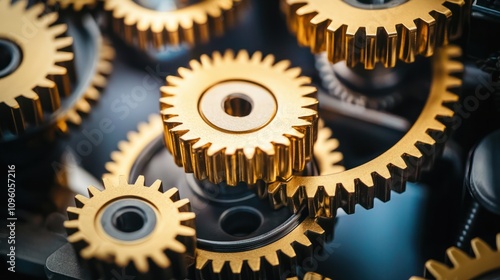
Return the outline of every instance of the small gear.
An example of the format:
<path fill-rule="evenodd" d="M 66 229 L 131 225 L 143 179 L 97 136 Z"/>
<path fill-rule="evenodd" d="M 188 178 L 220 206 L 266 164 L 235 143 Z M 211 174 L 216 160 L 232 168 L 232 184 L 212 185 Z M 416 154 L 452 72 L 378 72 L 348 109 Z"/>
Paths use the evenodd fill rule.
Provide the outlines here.
<path fill-rule="evenodd" d="M 9 0 L 0 0 L 0 50 L 2 54 L 2 60 L 0 68 L 0 87 L 3 91 L 0 95 L 0 132 L 2 136 L 9 134 L 18 135 L 24 132 L 29 125 L 37 126 L 47 120 L 46 112 L 53 112 L 61 106 L 61 98 L 67 96 L 71 93 L 71 85 L 73 69 L 73 53 L 65 50 L 71 47 L 73 42 L 72 38 L 63 36 L 67 29 L 65 24 L 54 25 L 58 17 L 56 13 L 43 14 L 45 5 L 39 3 L 27 9 L 28 1 L 20 0 L 11 5 Z"/>
<path fill-rule="evenodd" d="M 148 279 L 148 272 L 158 273 L 165 279 L 184 279 L 187 271 L 187 266 L 193 261 L 196 248 L 195 226 L 194 222 L 195 214 L 190 211 L 189 201 L 185 199 L 179 200 L 178 189 L 172 188 L 163 193 L 161 181 L 157 180 L 149 187 L 144 186 L 144 177 L 140 176 L 134 184 L 128 184 L 125 177 L 121 176 L 117 185 L 111 180 L 103 179 L 105 188 L 101 191 L 92 186 L 88 188 L 90 199 L 79 194 L 75 198 L 77 207 L 67 207 L 69 220 L 64 223 L 68 233 L 68 240 L 79 253 L 80 257 L 87 262 L 94 273 L 108 279 L 114 269 L 133 269 L 132 273 L 137 273 L 141 279 Z"/>
<path fill-rule="evenodd" d="M 49 6 L 53 6 L 58 7 L 62 9 L 72 9 L 75 11 L 81 11 L 85 8 L 94 8 L 97 4 L 98 0 L 48 0 L 47 3 Z"/>
<path fill-rule="evenodd" d="M 66 117 L 66 121 L 75 125 L 80 125 L 82 122 L 81 114 L 88 114 L 91 109 L 90 101 L 96 102 L 100 97 L 100 90 L 106 86 L 107 82 L 107 77 L 111 74 L 113 67 L 112 62 L 115 56 L 115 51 L 110 41 L 106 39 L 101 40 L 99 55 L 95 72 L 90 84 L 80 100 L 75 103 L 72 109 L 68 110 Z"/>
<path fill-rule="evenodd" d="M 452 268 L 446 265 L 437 261 L 431 260 L 427 261 L 425 265 L 428 272 L 433 275 L 436 280 L 458 280 L 479 279 L 479 277 L 491 273 L 497 273 L 492 277 L 487 279 L 499 279 L 495 277 L 500 276 L 500 233 L 496 237 L 496 250 L 491 248 L 486 242 L 478 238 L 472 240 L 471 245 L 475 256 L 471 257 L 461 250 L 455 247 L 452 247 L 447 250 L 447 254 L 453 265 Z M 413 277 L 409 280 L 422 280 L 425 278 Z"/>
<path fill-rule="evenodd" d="M 162 87 L 161 110 L 165 124 L 165 137 L 168 149 L 172 152 L 177 164 L 184 167 L 186 172 L 195 174 L 198 179 L 208 178 L 209 182 L 218 183 L 225 181 L 230 185 L 237 185 L 240 181 L 253 185 L 259 180 L 271 182 L 281 178 L 289 178 L 293 173 L 303 171 L 312 155 L 312 147 L 316 137 L 317 123 L 317 109 L 316 88 L 309 86 L 310 78 L 300 77 L 300 68 L 288 69 L 290 61 L 282 61 L 273 65 L 274 57 L 270 55 L 264 58 L 260 52 L 256 52 L 251 58 L 246 51 L 241 51 L 235 56 L 230 50 L 223 55 L 215 51 L 211 60 L 206 54 L 201 57 L 201 63 L 195 60 L 190 63 L 192 70 L 179 68 L 180 77 L 171 76 L 167 77 L 168 86 Z"/>
<path fill-rule="evenodd" d="M 384 4 L 362 4 L 366 1 L 352 0 L 335 0 L 331 1 L 315 0 L 282 0 L 282 8 L 286 15 L 289 27 L 297 36 L 299 43 L 305 46 L 309 46 L 314 53 L 326 51 L 331 62 L 337 62 L 345 60 L 348 66 L 353 67 L 358 63 L 362 63 L 366 69 L 373 69 L 376 63 L 380 62 L 386 67 L 395 67 L 397 59 L 410 63 L 414 61 L 416 55 L 431 56 L 437 48 L 448 43 L 449 38 L 457 38 L 460 34 L 468 6 L 465 0 L 451 0 L 439 1 L 431 0 L 413 1 L 397 0 L 388 2 Z"/>
<path fill-rule="evenodd" d="M 343 154 L 338 151 L 339 145 L 338 139 L 332 137 L 333 133 L 331 129 L 325 126 L 323 120 L 320 119 L 318 123 L 318 134 L 317 139 L 314 145 L 314 158 L 318 167 L 319 175 L 325 175 L 339 173 L 344 171 L 345 167 L 341 164 L 343 160 Z"/>
<path fill-rule="evenodd" d="M 402 139 L 387 151 L 371 161 L 340 173 L 324 176 L 295 176 L 286 182 L 275 182 L 268 187 L 270 201 L 276 208 L 287 205 L 294 211 L 301 209 L 304 204 L 308 204 L 310 216 L 323 215 L 329 217 L 335 216 L 337 208 L 342 207 L 346 213 L 353 213 L 357 203 L 368 209 L 373 207 L 373 203 L 375 196 L 383 201 L 389 200 L 391 190 L 399 192 L 404 191 L 406 180 L 417 180 L 421 171 L 429 168 L 442 150 L 449 131 L 448 127 L 455 113 L 447 106 L 458 101 L 458 96 L 454 93 L 461 85 L 461 79 L 454 76 L 463 71 L 463 65 L 459 62 L 451 59 L 461 56 L 461 49 L 455 46 L 449 46 L 438 50 L 432 60 L 432 83 L 428 99 L 420 115 L 414 124 Z"/>
<path fill-rule="evenodd" d="M 122 37 L 124 41 L 131 45 L 134 45 L 146 51 L 151 45 L 157 49 L 161 49 L 168 45 L 175 46 L 185 43 L 193 45 L 206 42 L 213 36 L 221 36 L 226 29 L 234 24 L 236 16 L 236 11 L 242 0 L 205 0 L 172 10 L 162 11 L 148 8 L 139 4 L 133 0 L 105 0 L 104 8 L 110 15 L 112 19 L 111 23 L 115 33 Z"/>

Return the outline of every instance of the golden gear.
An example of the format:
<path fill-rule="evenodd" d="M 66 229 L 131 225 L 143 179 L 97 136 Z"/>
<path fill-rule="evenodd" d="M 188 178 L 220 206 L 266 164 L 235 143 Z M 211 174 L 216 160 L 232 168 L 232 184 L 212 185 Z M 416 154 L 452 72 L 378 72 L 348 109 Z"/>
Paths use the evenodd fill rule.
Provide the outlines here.
<path fill-rule="evenodd" d="M 3 91 L 0 95 L 0 134 L 4 136 L 5 130 L 17 136 L 26 130 L 28 125 L 39 125 L 46 121 L 46 116 L 43 112 L 53 112 L 61 106 L 61 97 L 71 94 L 71 82 L 73 53 L 62 50 L 71 47 L 74 40 L 70 37 L 61 37 L 66 31 L 68 27 L 64 24 L 53 25 L 58 18 L 57 13 L 44 14 L 44 5 L 39 3 L 27 9 L 28 1 L 22 0 L 11 5 L 9 0 L 0 0 L 0 41 L 5 46 L 9 46 L 12 57 L 11 64 L 2 70 L 8 70 L 0 76 L 0 87 Z M 14 62 L 16 56 L 18 61 Z"/>
<path fill-rule="evenodd" d="M 66 121 L 75 125 L 80 125 L 82 122 L 81 114 L 86 114 L 90 112 L 91 108 L 89 101 L 97 101 L 100 97 L 100 90 L 106 86 L 107 82 L 107 78 L 111 73 L 113 69 L 112 61 L 115 56 L 115 51 L 110 41 L 106 39 L 101 40 L 99 55 L 95 72 L 90 84 L 80 100 L 77 101 L 73 107 L 66 114 Z"/>
<path fill-rule="evenodd" d="M 406 63 L 415 61 L 415 55 L 431 56 L 437 48 L 448 43 L 448 40 L 458 37 L 461 32 L 461 27 L 466 15 L 467 5 L 465 0 L 450 0 L 440 1 L 432 0 L 412 1 L 397 1 L 396 5 L 389 5 L 379 9 L 363 8 L 363 4 L 350 3 L 359 0 L 335 0 L 331 1 L 315 0 L 282 0 L 282 8 L 286 15 L 289 27 L 297 36 L 299 43 L 305 46 L 309 46 L 314 53 L 327 52 L 329 60 L 334 63 L 345 60 L 348 66 L 352 67 L 361 62 L 366 69 L 373 69 L 376 63 L 380 62 L 386 67 L 394 67 L 398 58 Z"/>
<path fill-rule="evenodd" d="M 92 186 L 88 188 L 90 199 L 79 194 L 75 198 L 77 207 L 67 207 L 69 219 L 64 224 L 68 232 L 68 241 L 73 244 L 81 257 L 90 264 L 96 273 L 101 274 L 111 273 L 113 268 L 119 269 L 131 267 L 143 277 L 150 271 L 161 272 L 162 278 L 169 279 L 184 279 L 186 267 L 193 261 L 196 248 L 195 226 L 194 222 L 195 214 L 191 212 L 188 199 L 179 200 L 178 190 L 174 188 L 170 189 L 163 193 L 161 181 L 157 180 L 149 187 L 144 186 L 144 177 L 140 176 L 134 184 L 128 184 L 125 177 L 121 176 L 118 184 L 103 178 L 105 188 L 101 191 Z"/>
<path fill-rule="evenodd" d="M 290 232 L 276 241 L 270 243 L 257 248 L 245 251 L 231 252 L 215 252 L 197 248 L 196 265 L 196 272 L 199 279 L 280 279 L 282 274 L 299 264 L 312 255 L 313 247 L 313 243 L 323 242 L 326 234 L 325 230 L 320 226 L 314 218 L 307 217 Z"/>
<path fill-rule="evenodd" d="M 112 152 L 111 157 L 112 161 L 107 163 L 105 167 L 109 173 L 102 176 L 109 180 L 114 180 L 119 175 L 129 175 L 136 161 L 147 146 L 157 138 L 163 134 L 163 124 L 160 115 L 152 115 L 147 123 L 141 123 L 138 127 L 138 131 L 133 131 L 128 133 L 128 139 L 119 143 L 119 151 Z M 337 139 L 331 138 L 332 132 L 328 127 L 323 126 L 323 122 L 319 121 L 318 138 L 314 146 L 314 158 L 317 163 L 320 175 L 330 174 L 344 171 L 344 167 L 341 164 L 343 157 L 342 153 L 337 150 L 339 143 Z"/>
<path fill-rule="evenodd" d="M 331 280 L 331 278 L 325 277 L 317 273 L 311 272 L 307 272 L 302 279 L 305 280 Z M 287 280 L 299 280 L 299 278 L 297 277 L 289 277 L 291 278 L 287 278 Z"/>
<path fill-rule="evenodd" d="M 500 234 L 497 234 L 496 239 L 497 249 L 493 249 L 485 242 L 478 238 L 472 239 L 471 246 L 475 256 L 471 257 L 461 250 L 455 247 L 452 247 L 447 250 L 447 254 L 454 267 L 450 267 L 437 261 L 431 260 L 427 261 L 425 265 L 427 270 L 434 276 L 436 280 L 463 280 L 474 279 L 481 276 L 495 271 L 499 274 L 500 270 Z M 409 280 L 422 280 L 425 278 L 413 277 Z"/>
<path fill-rule="evenodd" d="M 80 11 L 85 8 L 91 8 L 95 7 L 98 1 L 96 0 L 48 0 L 47 5 L 60 7 L 62 9 L 67 9 L 71 8 L 76 11 Z"/>
<path fill-rule="evenodd" d="M 128 44 L 135 45 L 144 50 L 148 49 L 151 43 L 157 50 L 168 45 L 176 46 L 183 43 L 187 43 L 192 45 L 206 42 L 213 36 L 219 36 L 223 34 L 226 28 L 234 24 L 237 8 L 242 0 L 206 0 L 171 11 L 158 11 L 146 8 L 138 4 L 132 0 L 105 0 L 104 9 L 111 14 L 109 15 L 113 18 L 112 23 L 114 31 L 124 39 Z"/>
<path fill-rule="evenodd" d="M 287 182 L 277 182 L 270 185 L 268 189 L 270 201 L 276 207 L 287 205 L 291 207 L 293 211 L 297 211 L 306 203 L 309 208 L 309 214 L 314 216 L 319 215 L 334 218 L 337 208 L 341 207 L 348 213 L 353 213 L 357 203 L 366 208 L 372 208 L 375 196 L 383 201 L 389 200 L 391 190 L 403 192 L 406 180 L 415 180 L 421 171 L 429 168 L 441 150 L 445 143 L 448 122 L 454 116 L 454 112 L 446 106 L 459 100 L 458 96 L 451 92 L 461 87 L 461 80 L 453 76 L 463 71 L 463 64 L 451 59 L 461 56 L 461 50 L 455 46 L 450 46 L 438 50 L 432 60 L 432 83 L 428 99 L 420 115 L 414 124 L 402 139 L 386 152 L 374 159 L 364 164 L 337 174 L 322 176 L 294 176 Z"/>
<path fill-rule="evenodd" d="M 207 179 L 215 184 L 225 181 L 230 185 L 236 185 L 242 181 L 252 185 L 258 181 L 271 182 L 279 178 L 289 178 L 293 173 L 303 171 L 312 155 L 312 147 L 316 137 L 317 123 L 317 109 L 316 88 L 306 85 L 310 83 L 310 78 L 300 77 L 300 68 L 288 69 L 290 61 L 282 61 L 273 65 L 274 57 L 270 55 L 264 58 L 260 52 L 256 52 L 251 58 L 246 51 L 241 51 L 235 56 L 230 50 L 223 55 L 215 51 L 211 60 L 206 54 L 201 57 L 201 63 L 195 60 L 190 61 L 191 70 L 179 68 L 180 77 L 170 76 L 166 78 L 169 85 L 162 87 L 161 110 L 164 119 L 166 144 L 179 166 L 184 166 L 185 172 L 192 173 L 199 179 Z"/>

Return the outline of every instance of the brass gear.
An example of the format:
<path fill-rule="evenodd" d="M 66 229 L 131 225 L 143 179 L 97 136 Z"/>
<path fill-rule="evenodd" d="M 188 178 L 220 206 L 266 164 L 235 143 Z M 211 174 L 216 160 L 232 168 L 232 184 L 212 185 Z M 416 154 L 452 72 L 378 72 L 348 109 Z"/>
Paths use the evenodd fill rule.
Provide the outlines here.
<path fill-rule="evenodd" d="M 399 192 L 404 191 L 406 180 L 417 180 L 421 171 L 429 168 L 437 156 L 441 152 L 449 130 L 447 126 L 454 115 L 454 111 L 446 107 L 459 100 L 458 96 L 452 92 L 459 88 L 462 80 L 454 76 L 463 71 L 463 64 L 452 59 L 461 56 L 461 49 L 455 46 L 449 46 L 438 50 L 432 59 L 432 83 L 428 99 L 420 115 L 414 124 L 401 140 L 380 156 L 364 164 L 340 173 L 324 176 L 295 176 L 286 182 L 275 182 L 268 187 L 268 193 L 271 203 L 276 207 L 287 205 L 294 211 L 298 211 L 304 204 L 308 205 L 310 215 L 320 215 L 334 218 L 337 208 L 342 207 L 346 213 L 353 213 L 357 203 L 366 208 L 372 208 L 375 196 L 383 201 L 389 200 L 391 190 Z"/>
<path fill-rule="evenodd" d="M 314 53 L 327 52 L 329 60 L 334 63 L 345 60 L 348 66 L 353 67 L 358 63 L 362 63 L 366 69 L 373 69 L 376 63 L 380 62 L 386 67 L 394 67 L 398 58 L 407 63 L 415 61 L 415 55 L 431 56 L 438 47 L 447 44 L 449 40 L 459 36 L 467 13 L 468 5 L 466 0 L 449 0 L 395 1 L 394 6 L 390 3 L 379 8 L 368 4 L 356 4 L 358 0 L 334 0 L 330 1 L 316 0 L 281 0 L 283 10 L 286 15 L 289 27 L 297 36 L 299 43 L 305 46 L 309 46 Z"/>
<path fill-rule="evenodd" d="M 251 58 L 246 51 L 240 51 L 235 58 L 233 51 L 226 51 L 225 55 L 215 52 L 212 59 L 205 55 L 201 56 L 201 63 L 195 60 L 190 61 L 191 70 L 179 68 L 180 77 L 172 76 L 167 77 L 168 86 L 162 87 L 161 110 L 164 119 L 166 144 L 179 166 L 183 166 L 186 172 L 193 173 L 199 179 L 207 179 L 215 184 L 225 181 L 230 185 L 237 185 L 240 181 L 253 185 L 259 180 L 271 182 L 279 178 L 289 178 L 296 171 L 301 172 L 312 155 L 312 147 L 316 137 L 317 123 L 317 109 L 316 88 L 306 85 L 310 83 L 310 78 L 300 77 L 300 68 L 288 69 L 290 61 L 282 61 L 273 65 L 275 59 L 272 55 L 262 58 L 261 52 L 256 52 Z"/>
<path fill-rule="evenodd" d="M 98 1 L 99 0 L 48 0 L 47 3 L 49 6 L 53 6 L 58 7 L 62 9 L 70 9 L 70 8 L 77 12 L 82 10 L 85 8 L 93 8 L 97 5 Z"/>
<path fill-rule="evenodd" d="M 428 272 L 433 275 L 436 280 L 463 280 L 474 279 L 481 276 L 495 271 L 500 274 L 500 234 L 497 234 L 496 239 L 496 250 L 491 248 L 487 243 L 477 237 L 471 241 L 471 246 L 475 256 L 471 257 L 461 250 L 455 247 L 452 247 L 447 250 L 447 254 L 453 266 L 451 267 L 437 261 L 431 260 L 427 261 L 425 265 Z M 425 278 L 413 277 L 409 280 L 422 280 Z"/>
<path fill-rule="evenodd" d="M 10 45 L 11 50 L 18 59 L 4 75 L 0 75 L 0 87 L 3 91 L 0 95 L 0 136 L 9 133 L 16 135 L 22 134 L 29 125 L 35 126 L 44 123 L 47 119 L 46 112 L 53 112 L 61 106 L 61 98 L 67 96 L 71 93 L 71 83 L 73 67 L 73 53 L 65 50 L 72 46 L 73 41 L 71 37 L 62 37 L 68 27 L 64 24 L 54 25 L 58 17 L 57 13 L 43 14 L 45 5 L 39 3 L 27 9 L 28 1 L 20 0 L 11 5 L 9 0 L 0 0 L 0 39 L 4 45 Z"/>
<path fill-rule="evenodd" d="M 205 0 L 171 11 L 157 11 L 146 8 L 138 4 L 133 0 L 105 0 L 104 8 L 112 19 L 111 23 L 115 33 L 122 37 L 124 41 L 131 45 L 134 45 L 146 51 L 151 45 L 157 49 L 161 49 L 168 45 L 175 46 L 185 43 L 192 45 L 206 42 L 213 36 L 219 36 L 223 34 L 227 28 L 233 25 L 236 17 L 237 8 L 242 0 Z"/>
<path fill-rule="evenodd" d="M 100 96 L 100 91 L 107 85 L 107 78 L 111 73 L 113 69 L 113 65 L 112 62 L 115 56 L 115 51 L 111 43 L 108 39 L 102 38 L 100 46 L 99 55 L 95 72 L 88 87 L 82 96 L 66 114 L 66 121 L 75 125 L 80 125 L 82 122 L 81 114 L 88 114 L 91 109 L 90 101 L 95 102 L 99 100 Z"/>
<path fill-rule="evenodd" d="M 195 226 L 194 222 L 195 214 L 191 212 L 188 199 L 180 200 L 177 188 L 172 188 L 163 193 L 161 181 L 157 180 L 149 187 L 144 186 L 144 177 L 140 176 L 134 184 L 128 184 L 124 176 L 120 176 L 118 184 L 111 180 L 103 179 L 105 189 L 101 191 L 92 186 L 88 188 L 90 198 L 80 195 L 75 196 L 76 207 L 68 207 L 67 211 L 69 219 L 64 225 L 68 233 L 68 241 L 73 244 L 82 259 L 88 262 L 93 272 L 104 277 L 108 277 L 113 269 L 134 268 L 133 273 L 138 273 L 140 277 L 146 278 L 151 270 L 158 274 L 158 270 L 164 279 L 182 279 L 186 275 L 187 267 L 193 261 L 196 248 Z M 126 220 L 129 224 L 119 223 Z"/>

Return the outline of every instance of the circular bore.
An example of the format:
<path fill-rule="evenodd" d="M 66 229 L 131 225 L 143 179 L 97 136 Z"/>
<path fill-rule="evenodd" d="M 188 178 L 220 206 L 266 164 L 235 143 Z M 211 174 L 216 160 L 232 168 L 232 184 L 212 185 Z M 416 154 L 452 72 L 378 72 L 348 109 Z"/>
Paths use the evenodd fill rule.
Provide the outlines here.
<path fill-rule="evenodd" d="M 19 66 L 21 64 L 22 56 L 21 50 L 19 48 L 16 44 L 8 40 L 0 39 L 0 78 L 4 77 L 14 72 Z"/>
<path fill-rule="evenodd" d="M 224 131 L 235 132 L 251 132 L 263 127 L 272 120 L 276 113 L 277 109 L 276 101 L 272 93 L 263 87 L 253 83 L 241 81 L 228 81 L 216 85 L 207 90 L 200 99 L 199 109 L 204 118 L 213 126 Z"/>
<path fill-rule="evenodd" d="M 100 219 L 101 224 L 104 232 L 114 238 L 124 241 L 135 241 L 148 236 L 154 229 L 156 224 L 156 215 L 154 210 L 149 204 L 137 199 L 123 199 L 112 203 L 105 208 Z"/>
<path fill-rule="evenodd" d="M 238 207 L 233 207 L 223 212 L 220 218 L 220 227 L 227 233 L 233 236 L 240 237 L 244 237 L 249 235 L 254 232 L 262 225 L 264 218 L 261 212 L 256 209 L 252 207 L 246 206 L 236 206 Z"/>

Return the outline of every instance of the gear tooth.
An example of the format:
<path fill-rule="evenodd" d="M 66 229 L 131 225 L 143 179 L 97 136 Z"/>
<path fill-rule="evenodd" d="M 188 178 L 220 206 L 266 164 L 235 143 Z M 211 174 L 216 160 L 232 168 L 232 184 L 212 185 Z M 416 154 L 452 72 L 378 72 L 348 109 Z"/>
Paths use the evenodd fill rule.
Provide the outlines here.
<path fill-rule="evenodd" d="M 247 261 L 249 267 L 253 272 L 257 272 L 261 270 L 261 262 L 259 258 L 252 258 Z"/>
<path fill-rule="evenodd" d="M 449 258 L 455 267 L 457 267 L 464 263 L 465 263 L 471 260 L 471 258 L 464 253 L 464 252 L 457 248 L 456 247 L 452 247 L 447 250 L 447 254 L 449 257 Z"/>
<path fill-rule="evenodd" d="M 148 272 L 149 266 L 147 259 L 141 256 L 138 256 L 133 259 L 136 268 L 139 272 L 144 274 Z"/>
<path fill-rule="evenodd" d="M 99 191 L 96 187 L 92 186 L 89 186 L 88 191 L 89 197 L 91 198 L 99 194 L 100 193 L 100 189 Z"/>
<path fill-rule="evenodd" d="M 75 198 L 76 206 L 81 208 L 82 207 L 88 202 L 88 198 L 84 196 L 78 194 L 78 195 L 75 196 Z"/>
<path fill-rule="evenodd" d="M 171 188 L 164 192 L 164 196 L 167 197 L 173 201 L 178 201 L 180 199 L 179 192 L 177 188 Z"/>
<path fill-rule="evenodd" d="M 189 236 L 187 237 L 195 236 L 196 234 L 196 230 L 193 228 L 185 226 L 180 226 L 178 229 L 178 235 L 183 236 Z M 195 218 L 195 214 L 193 213 L 180 213 L 181 220 L 184 221 L 194 220 Z"/>
<path fill-rule="evenodd" d="M 67 229 L 78 229 L 79 227 L 79 221 L 77 220 L 66 220 L 68 221 L 64 221 L 64 227 Z M 75 208 L 74 207 L 72 208 L 77 209 L 79 208 Z M 73 211 L 72 213 L 74 213 Z"/>
<path fill-rule="evenodd" d="M 232 61 L 234 59 L 235 55 L 233 50 L 229 49 L 227 49 L 224 53 L 223 57 L 222 59 L 227 62 Z"/>
<path fill-rule="evenodd" d="M 165 269 L 171 266 L 171 262 L 170 261 L 166 255 L 161 253 L 152 253 L 151 256 L 151 258 L 155 264 L 159 267 L 163 269 Z"/>
<path fill-rule="evenodd" d="M 80 252 L 80 256 L 84 259 L 91 259 L 95 252 L 98 248 L 96 247 L 99 245 L 88 245 L 87 247 L 83 248 Z"/>
<path fill-rule="evenodd" d="M 141 176 L 138 176 L 135 183 L 134 184 L 135 187 L 141 187 L 145 186 L 145 177 L 143 175 L 139 175 Z M 121 176 L 120 179 L 120 181 L 124 184 L 128 184 L 127 179 L 125 176 Z"/>
<path fill-rule="evenodd" d="M 294 67 L 296 68 L 291 68 L 286 71 L 286 73 L 289 77 L 294 78 L 299 77 L 301 73 L 301 69 L 298 67 Z"/>
<path fill-rule="evenodd" d="M 29 17 L 35 18 L 39 16 L 43 12 L 45 8 L 44 4 L 40 3 L 38 3 L 34 5 L 26 11 L 26 16 Z"/>
<path fill-rule="evenodd" d="M 270 67 L 274 64 L 275 59 L 274 55 L 270 54 L 268 55 L 263 59 L 262 64 L 262 65 Z"/>
<path fill-rule="evenodd" d="M 184 209 L 184 211 L 189 211 L 190 207 L 190 204 L 189 199 L 181 199 L 174 202 L 175 207 L 179 209 Z M 192 214 L 190 213 L 186 213 L 190 215 Z"/>
<path fill-rule="evenodd" d="M 414 61 L 416 53 L 415 52 L 416 48 L 417 36 L 417 28 L 414 22 L 404 23 L 398 26 L 397 25 L 398 30 L 398 34 L 400 38 L 402 38 L 400 43 L 398 47 L 399 49 L 399 59 L 405 62 L 409 63 Z"/>
<path fill-rule="evenodd" d="M 178 70 L 179 75 L 183 78 L 186 79 L 186 78 L 190 77 L 192 72 L 189 69 L 182 67 L 181 66 Z"/>
<path fill-rule="evenodd" d="M 212 266 L 212 271 L 216 274 L 221 274 L 223 270 L 225 262 L 226 261 L 214 259 L 211 264 Z"/>
<path fill-rule="evenodd" d="M 68 236 L 67 239 L 69 243 L 76 243 L 80 242 L 84 240 L 84 237 L 81 231 L 76 231 L 76 232 Z M 73 221 L 65 221 L 64 226 L 67 228 L 73 228 L 68 226 L 66 225 L 68 224 L 72 225 L 70 224 L 72 223 L 68 223 Z"/>
<path fill-rule="evenodd" d="M 448 89 L 451 88 L 459 88 L 462 84 L 462 83 L 461 79 L 452 76 L 448 76 L 445 80 L 446 86 Z"/>
<path fill-rule="evenodd" d="M 299 244 L 300 244 L 305 247 L 309 247 L 313 245 L 307 236 L 303 234 L 301 234 L 295 237 L 297 238 L 296 242 Z"/>
<path fill-rule="evenodd" d="M 67 31 L 67 25 L 65 24 L 59 24 L 50 27 L 49 31 L 54 37 L 58 37 L 66 33 Z M 56 13 L 52 13 L 43 17 L 42 19 L 45 20 L 51 24 L 57 20 L 57 15 Z"/>
<path fill-rule="evenodd" d="M 449 274 L 450 268 L 445 265 L 440 263 L 436 261 L 434 261 L 430 260 L 432 261 L 427 261 L 425 265 L 427 269 L 432 275 L 438 279 L 444 279 L 445 276 Z"/>
<path fill-rule="evenodd" d="M 480 258 L 486 255 L 492 254 L 494 251 L 490 248 L 488 244 L 482 240 L 478 238 L 474 238 L 471 242 L 471 246 L 476 258 Z"/>
<path fill-rule="evenodd" d="M 159 180 L 154 181 L 154 183 L 149 187 L 152 189 L 157 190 L 161 192 L 163 191 L 163 188 L 162 181 L 158 179 Z"/>
<path fill-rule="evenodd" d="M 290 66 L 291 62 L 288 60 L 282 60 L 275 64 L 274 67 L 276 70 L 285 72 Z"/>
<path fill-rule="evenodd" d="M 280 263 L 279 260 L 277 253 L 273 251 L 273 252 L 266 255 L 265 258 L 268 263 L 272 266 L 275 267 L 279 266 Z"/>
<path fill-rule="evenodd" d="M 199 70 L 202 66 L 197 60 L 191 60 L 189 63 L 189 64 L 191 68 L 191 69 L 195 70 Z"/>
<path fill-rule="evenodd" d="M 245 63 L 249 61 L 250 61 L 249 54 L 246 50 L 240 50 L 237 55 L 235 59 L 239 62 L 241 63 Z"/>
<path fill-rule="evenodd" d="M 230 270 L 231 268 L 232 273 L 237 275 L 241 275 L 242 272 L 243 262 L 239 260 L 233 260 L 229 262 Z"/>
<path fill-rule="evenodd" d="M 257 64 L 261 62 L 263 57 L 263 56 L 262 52 L 258 51 L 256 51 L 252 56 L 251 61 L 255 64 Z"/>

